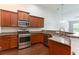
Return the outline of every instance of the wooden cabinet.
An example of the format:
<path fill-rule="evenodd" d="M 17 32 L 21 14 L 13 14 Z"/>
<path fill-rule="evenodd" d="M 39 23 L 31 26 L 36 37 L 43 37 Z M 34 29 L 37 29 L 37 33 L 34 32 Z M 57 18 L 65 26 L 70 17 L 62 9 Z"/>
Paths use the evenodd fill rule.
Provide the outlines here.
<path fill-rule="evenodd" d="M 31 44 L 40 43 L 44 43 L 44 34 L 42 33 L 32 33 L 31 36 Z"/>
<path fill-rule="evenodd" d="M 4 50 L 9 49 L 9 38 L 8 40 L 5 36 L 1 36 L 0 40 L 0 42 L 1 40 L 0 45 L 3 51 Z"/>
<path fill-rule="evenodd" d="M 3 49 L 1 50 L 3 50 L 9 49 L 9 40 L 5 38 L 3 38 L 2 43 L 3 41 L 2 46 Z"/>
<path fill-rule="evenodd" d="M 29 13 L 27 12 L 18 10 L 18 20 L 28 20 L 29 18 Z"/>
<path fill-rule="evenodd" d="M 10 26 L 10 16 L 12 14 L 8 11 L 2 10 L 1 13 L 1 26 L 7 27 L 5 26 Z"/>
<path fill-rule="evenodd" d="M 9 49 L 12 48 L 16 48 L 17 46 L 17 36 L 15 35 L 8 35 L 4 36 L 1 36 L 0 39 L 0 46 L 2 49 L 3 50 Z"/>
<path fill-rule="evenodd" d="M 17 26 L 17 14 L 18 13 L 9 11 L 5 10 L 2 10 L 1 8 L 0 13 L 0 26 L 3 27 L 13 27 Z"/>
<path fill-rule="evenodd" d="M 1 49 L 0 50 L 2 50 L 2 38 L 0 36 L 0 47 Z"/>
<path fill-rule="evenodd" d="M 0 11 L 0 28 L 1 26 L 1 9 Z"/>
<path fill-rule="evenodd" d="M 18 22 L 17 17 L 17 13 L 13 12 L 11 12 L 11 25 L 9 26 L 16 27 Z"/>
<path fill-rule="evenodd" d="M 30 15 L 29 14 L 28 12 L 18 10 L 17 14 L 16 12 L 14 12 L 0 9 L 0 26 L 3 27 L 16 27 L 17 26 L 18 20 L 26 20 L 30 23 L 29 27 L 34 28 L 40 28 L 44 27 L 44 18 Z"/>
<path fill-rule="evenodd" d="M 67 45 L 61 43 L 51 40 L 48 41 L 49 53 L 51 55 L 70 55 L 71 53 L 71 47 Z"/>
<path fill-rule="evenodd" d="M 44 18 L 35 16 L 30 15 L 29 17 L 30 27 L 35 27 L 39 28 L 44 27 Z"/>
<path fill-rule="evenodd" d="M 18 39 L 16 35 L 12 36 L 14 35 L 10 36 L 9 42 L 10 40 L 9 44 L 10 42 L 10 48 L 16 48 L 17 46 L 17 39 Z"/>

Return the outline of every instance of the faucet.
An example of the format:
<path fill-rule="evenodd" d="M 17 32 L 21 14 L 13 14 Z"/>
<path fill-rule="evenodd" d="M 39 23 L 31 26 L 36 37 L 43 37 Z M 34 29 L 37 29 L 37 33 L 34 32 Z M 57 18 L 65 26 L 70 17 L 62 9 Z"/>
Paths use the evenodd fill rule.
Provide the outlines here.
<path fill-rule="evenodd" d="M 61 31 L 65 31 L 65 28 L 61 27 L 62 28 L 59 28 L 60 33 Z"/>

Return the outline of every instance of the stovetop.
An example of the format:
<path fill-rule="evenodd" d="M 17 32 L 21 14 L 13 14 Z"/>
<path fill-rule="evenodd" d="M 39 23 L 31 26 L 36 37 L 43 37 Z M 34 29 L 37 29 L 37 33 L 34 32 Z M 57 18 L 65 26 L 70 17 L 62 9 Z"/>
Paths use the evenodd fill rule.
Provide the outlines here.
<path fill-rule="evenodd" d="M 18 34 L 28 34 L 26 33 L 30 34 L 30 31 L 20 30 L 19 29 Z"/>

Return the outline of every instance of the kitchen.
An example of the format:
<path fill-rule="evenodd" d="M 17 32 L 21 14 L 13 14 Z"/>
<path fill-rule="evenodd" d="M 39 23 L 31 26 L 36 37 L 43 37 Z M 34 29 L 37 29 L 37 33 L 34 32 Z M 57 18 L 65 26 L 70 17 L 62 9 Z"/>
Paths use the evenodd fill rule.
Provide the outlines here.
<path fill-rule="evenodd" d="M 45 5 L 41 4 L 18 4 L 10 5 L 2 4 L 4 5 L 0 5 L 0 54 L 3 55 L 8 55 L 6 54 L 12 55 L 10 54 L 17 55 L 41 55 L 39 54 L 44 55 L 64 55 L 79 54 L 78 49 L 78 40 L 79 36 L 78 35 L 74 35 L 73 32 L 72 24 L 75 24 L 72 22 L 76 19 L 78 21 L 78 7 L 79 5 L 75 5 L 71 4 L 73 5 L 59 4 L 43 4 Z M 25 40 L 22 42 L 26 42 L 21 44 L 22 41 L 24 38 Z M 73 7 L 77 9 L 77 10 L 74 10 Z M 24 25 L 27 24 L 27 26 Z M 22 38 L 22 40 L 20 39 Z M 27 38 L 27 41 L 26 39 Z"/>

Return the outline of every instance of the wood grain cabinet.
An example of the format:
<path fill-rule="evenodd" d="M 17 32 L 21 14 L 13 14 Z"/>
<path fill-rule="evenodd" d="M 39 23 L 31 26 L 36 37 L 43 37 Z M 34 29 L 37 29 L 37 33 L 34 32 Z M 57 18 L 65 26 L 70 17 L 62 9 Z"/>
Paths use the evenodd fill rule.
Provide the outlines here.
<path fill-rule="evenodd" d="M 17 14 L 18 12 L 18 20 L 28 20 L 29 18 L 29 13 L 27 12 L 18 10 Z"/>
<path fill-rule="evenodd" d="M 4 10 L 1 9 L 0 12 L 0 26 L 3 27 L 13 27 L 17 26 L 17 13 L 15 12 Z"/>
<path fill-rule="evenodd" d="M 1 50 L 11 49 L 12 48 L 16 48 L 17 46 L 17 36 L 15 35 L 8 35 L 4 36 L 1 36 L 0 39 L 0 46 L 2 49 Z"/>
<path fill-rule="evenodd" d="M 9 49 L 9 39 L 6 38 L 8 37 L 3 36 L 2 35 L 0 39 L 1 43 L 0 45 L 2 49 L 3 50 Z"/>
<path fill-rule="evenodd" d="M 18 20 L 17 19 L 17 13 L 13 12 L 11 12 L 11 25 L 9 26 L 16 27 L 17 27 Z"/>
<path fill-rule="evenodd" d="M 61 43 L 51 40 L 48 41 L 49 53 L 51 55 L 70 55 L 71 53 L 71 47 L 65 44 Z"/>
<path fill-rule="evenodd" d="M 37 27 L 35 28 L 40 28 L 44 27 L 44 18 L 35 16 L 30 15 L 29 17 L 30 27 L 35 27 L 33 28 Z"/>
<path fill-rule="evenodd" d="M 17 39 L 18 39 L 16 35 L 12 36 L 14 35 L 10 36 L 9 42 L 10 46 L 10 48 L 16 48 L 17 46 L 17 42 L 18 44 Z"/>
<path fill-rule="evenodd" d="M 44 18 L 36 16 L 29 15 L 29 13 L 27 12 L 18 10 L 17 13 L 15 12 L 4 10 L 0 9 L 0 26 L 3 27 L 16 27 L 18 22 L 18 20 L 25 20 L 29 21 L 30 24 L 29 27 L 34 28 L 40 28 L 44 27 Z"/>
<path fill-rule="evenodd" d="M 40 43 L 44 43 L 44 34 L 42 33 L 32 33 L 31 36 L 31 44 Z"/>
<path fill-rule="evenodd" d="M 9 28 L 10 24 L 10 14 L 12 14 L 8 11 L 2 10 L 1 13 L 1 26 L 7 27 L 5 26 L 8 26 Z"/>
<path fill-rule="evenodd" d="M 0 37 L 0 45 L 1 49 L 0 50 L 2 50 L 3 46 L 2 48 L 3 40 L 2 42 L 2 37 Z"/>

